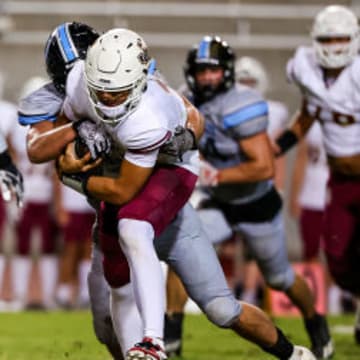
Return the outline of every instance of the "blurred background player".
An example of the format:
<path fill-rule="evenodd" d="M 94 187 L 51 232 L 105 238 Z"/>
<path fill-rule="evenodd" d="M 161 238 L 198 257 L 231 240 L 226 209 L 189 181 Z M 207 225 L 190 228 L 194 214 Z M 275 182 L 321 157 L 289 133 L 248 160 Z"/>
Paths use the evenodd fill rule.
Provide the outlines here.
<path fill-rule="evenodd" d="M 255 89 L 265 98 L 268 106 L 268 123 L 267 132 L 272 141 L 285 129 L 289 121 L 289 113 L 285 104 L 279 101 L 267 99 L 267 94 L 270 88 L 268 75 L 265 68 L 261 62 L 253 57 L 243 56 L 236 60 L 235 65 L 235 76 L 237 82 Z M 264 286 L 262 278 L 255 261 L 251 261 L 251 256 L 245 263 L 243 278 L 243 288 L 240 296 L 243 300 L 251 303 L 258 304 L 260 300 L 258 296 L 264 294 L 262 287 Z M 275 160 L 275 173 L 274 180 L 276 188 L 281 195 L 284 195 L 285 187 L 286 161 L 285 156 Z M 245 248 L 245 258 L 250 256 L 246 250 L 246 244 L 244 244 Z"/>
<path fill-rule="evenodd" d="M 15 209 L 8 214 L 8 210 L 13 210 L 12 203 L 7 206 L 5 205 L 4 196 L 0 196 L 0 201 L 0 278 L 0 308 L 5 311 L 13 308 L 13 304 L 9 301 L 12 295 L 11 292 L 10 279 L 9 277 L 11 272 L 9 259 L 5 254 L 5 244 L 8 247 L 13 245 L 9 243 L 8 238 L 4 239 L 6 235 L 12 237 L 13 229 L 10 225 L 8 228 L 5 227 L 7 219 L 10 224 L 11 222 L 11 218 L 17 215 L 18 210 Z M 1 162 L 5 165 L 8 154 L 14 156 L 9 139 L 17 122 L 17 109 L 15 105 L 3 99 L 3 92 L 5 80 L 4 74 L 0 72 L 0 114 L 1 118 L 0 125 L 0 152 L 4 158 Z"/>
<path fill-rule="evenodd" d="M 303 98 L 300 109 L 292 126 L 277 139 L 277 155 L 283 154 L 303 138 L 313 123 L 318 120 L 321 125 L 326 153 L 330 170 L 330 177 L 327 188 L 328 198 L 325 209 L 324 250 L 331 275 L 336 283 L 359 298 L 360 294 L 360 279 L 358 275 L 360 270 L 359 241 L 360 186 L 359 182 L 360 170 L 360 147 L 357 136 L 360 127 L 359 114 L 360 82 L 359 77 L 360 59 L 358 54 L 359 48 L 359 30 L 358 19 L 350 9 L 344 6 L 333 5 L 326 7 L 317 14 L 313 23 L 312 32 L 313 47 L 300 46 L 296 51 L 294 57 L 289 61 L 287 69 L 289 80 L 299 87 Z M 360 317 L 358 312 L 355 327 L 355 339 L 360 343 Z"/>
<path fill-rule="evenodd" d="M 24 175 L 24 184 L 25 188 L 24 199 L 24 207 L 15 222 L 15 253 L 12 260 L 12 284 L 14 297 L 20 308 L 33 307 L 54 308 L 53 296 L 57 279 L 57 230 L 55 222 L 53 205 L 54 197 L 54 168 L 53 163 L 41 164 L 32 164 L 27 157 L 26 139 L 28 129 L 17 123 L 10 135 L 10 140 L 21 171 Z M 39 89 L 50 81 L 40 77 L 34 77 L 25 82 L 19 98 L 25 98 L 34 91 Z M 37 236 L 39 240 L 38 271 L 41 281 L 36 281 L 36 277 L 32 276 L 35 263 L 33 241 Z M 37 299 L 28 299 L 29 289 L 41 283 L 41 296 L 37 295 Z"/>
<path fill-rule="evenodd" d="M 87 280 L 88 275 L 91 265 L 90 257 L 91 253 L 91 232 L 95 219 L 95 211 L 88 203 L 85 197 L 59 182 L 57 184 L 58 197 L 55 216 L 63 234 L 63 242 L 59 258 L 59 275 L 55 298 L 57 304 L 62 308 L 69 309 L 76 307 L 81 308 L 87 308 L 90 304 L 88 291 Z"/>
<path fill-rule="evenodd" d="M 189 52 L 184 70 L 187 82 L 192 94 L 191 99 L 206 119 L 205 132 L 199 143 L 199 148 L 205 160 L 200 171 L 200 183 L 211 198 L 199 208 L 199 214 L 209 239 L 214 243 L 220 242 L 228 237 L 233 230 L 241 234 L 247 242 L 248 247 L 259 265 L 268 286 L 284 292 L 287 296 L 299 309 L 302 314 L 305 326 L 312 344 L 312 349 L 317 358 L 331 358 L 333 351 L 332 344 L 325 317 L 315 312 L 313 295 L 303 278 L 295 274 L 288 260 L 285 238 L 285 232 L 281 211 L 282 201 L 272 182 L 274 171 L 273 157 L 267 132 L 267 104 L 256 90 L 235 83 L 235 57 L 231 47 L 218 37 L 204 37 L 202 41 Z M 168 308 L 171 316 L 172 309 Z"/>
<path fill-rule="evenodd" d="M 322 262 L 321 258 L 323 246 L 324 226 L 324 211 L 326 203 L 326 187 L 329 176 L 329 171 L 323 141 L 323 137 L 320 125 L 318 123 L 314 123 L 304 139 L 299 144 L 296 154 L 294 165 L 290 191 L 289 208 L 290 213 L 299 223 L 299 228 L 303 246 L 302 259 L 311 264 L 313 263 L 318 264 Z M 329 314 L 338 314 L 342 311 L 341 306 L 341 291 L 332 281 L 328 274 L 327 305 Z M 327 274 L 326 264 L 324 264 L 325 271 Z"/>

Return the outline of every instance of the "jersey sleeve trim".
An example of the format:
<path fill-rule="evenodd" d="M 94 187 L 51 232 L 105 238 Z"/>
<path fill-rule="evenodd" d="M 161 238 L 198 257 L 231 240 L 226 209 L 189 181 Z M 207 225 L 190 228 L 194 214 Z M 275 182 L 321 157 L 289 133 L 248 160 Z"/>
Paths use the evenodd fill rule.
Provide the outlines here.
<path fill-rule="evenodd" d="M 18 120 L 21 125 L 29 125 L 37 123 L 43 121 L 49 121 L 53 122 L 57 119 L 57 115 L 42 114 L 34 115 L 27 115 L 19 113 L 18 116 Z"/>
<path fill-rule="evenodd" d="M 259 117 L 264 116 L 268 114 L 268 105 L 266 101 L 262 101 L 255 103 L 242 108 L 234 112 L 223 117 L 223 123 L 225 130 L 230 128 L 235 127 L 252 119 Z"/>
<path fill-rule="evenodd" d="M 136 149 L 128 148 L 128 151 L 135 153 L 139 153 L 141 154 L 150 152 L 160 147 L 167 141 L 171 138 L 172 134 L 170 131 L 167 131 L 164 137 L 158 141 L 148 146 L 138 149 Z"/>

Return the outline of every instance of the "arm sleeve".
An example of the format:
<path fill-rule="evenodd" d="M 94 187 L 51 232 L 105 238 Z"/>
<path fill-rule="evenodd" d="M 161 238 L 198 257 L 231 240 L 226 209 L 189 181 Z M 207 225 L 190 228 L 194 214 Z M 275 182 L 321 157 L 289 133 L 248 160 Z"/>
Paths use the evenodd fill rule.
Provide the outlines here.
<path fill-rule="evenodd" d="M 255 135 L 266 130 L 268 125 L 268 103 L 256 92 L 251 90 L 241 93 L 233 93 L 226 104 L 226 110 L 230 109 L 224 113 L 222 119 L 224 129 L 228 131 L 232 137 L 238 140 Z"/>
<path fill-rule="evenodd" d="M 60 111 L 63 102 L 63 98 L 56 90 L 52 84 L 46 84 L 41 88 L 32 93 L 26 97 L 20 100 L 18 110 L 18 120 L 20 124 L 24 126 L 34 124 L 45 120 L 50 121 L 55 121 Z"/>

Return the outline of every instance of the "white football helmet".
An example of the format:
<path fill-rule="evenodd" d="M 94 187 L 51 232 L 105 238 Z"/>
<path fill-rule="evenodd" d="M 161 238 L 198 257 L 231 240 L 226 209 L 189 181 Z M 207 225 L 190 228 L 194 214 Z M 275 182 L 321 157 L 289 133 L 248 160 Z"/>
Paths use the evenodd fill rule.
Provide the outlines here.
<path fill-rule="evenodd" d="M 311 33 L 316 56 L 320 65 L 325 68 L 341 68 L 351 63 L 357 54 L 359 49 L 359 27 L 357 19 L 354 13 L 347 7 L 336 5 L 332 5 L 326 7 L 318 13 L 315 19 Z M 340 42 L 332 44 L 325 44 L 318 40 L 327 38 L 349 38 L 349 42 Z"/>
<path fill-rule="evenodd" d="M 108 31 L 98 38 L 92 47 L 88 51 L 85 62 L 85 76 L 91 102 L 95 110 L 101 121 L 109 124 L 114 125 L 131 114 L 138 106 L 143 92 L 146 86 L 149 61 L 146 44 L 142 38 L 135 32 L 125 29 L 117 29 Z M 99 92 L 114 93 L 128 92 L 126 100 L 119 105 L 109 106 L 102 103 L 99 98 Z"/>
<path fill-rule="evenodd" d="M 268 89 L 268 77 L 264 67 L 259 61 L 254 58 L 245 56 L 238 59 L 235 64 L 235 73 L 236 81 L 241 83 L 248 84 L 252 81 L 254 82 L 254 86 L 257 90 L 263 94 L 265 94 Z"/>

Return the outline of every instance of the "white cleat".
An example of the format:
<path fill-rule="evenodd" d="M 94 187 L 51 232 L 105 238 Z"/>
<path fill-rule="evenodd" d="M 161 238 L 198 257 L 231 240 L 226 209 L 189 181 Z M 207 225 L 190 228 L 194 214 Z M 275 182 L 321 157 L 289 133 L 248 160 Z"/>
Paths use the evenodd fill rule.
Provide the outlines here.
<path fill-rule="evenodd" d="M 293 353 L 289 359 L 290 360 L 316 360 L 316 358 L 310 350 L 306 348 L 301 346 L 296 345 L 295 344 Z"/>
<path fill-rule="evenodd" d="M 158 344 L 157 344 L 156 340 L 151 338 L 145 337 L 140 343 L 136 343 L 134 347 L 127 351 L 126 356 L 126 360 L 166 360 L 167 358 L 166 354 L 163 348 Z"/>

